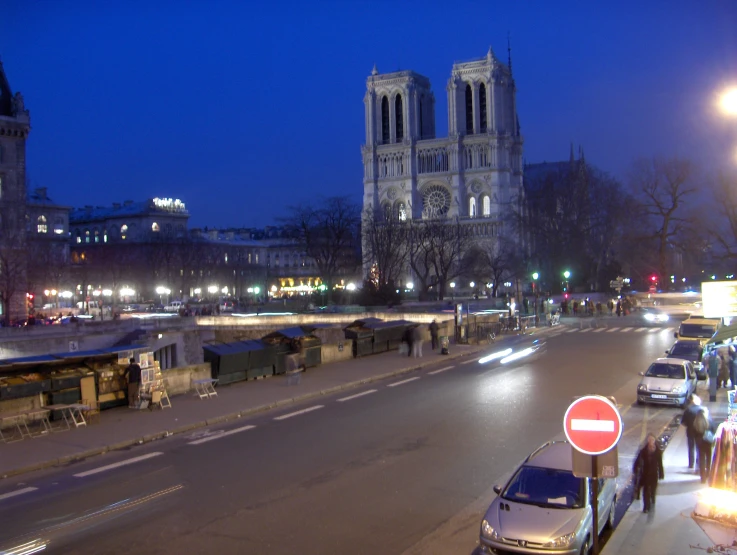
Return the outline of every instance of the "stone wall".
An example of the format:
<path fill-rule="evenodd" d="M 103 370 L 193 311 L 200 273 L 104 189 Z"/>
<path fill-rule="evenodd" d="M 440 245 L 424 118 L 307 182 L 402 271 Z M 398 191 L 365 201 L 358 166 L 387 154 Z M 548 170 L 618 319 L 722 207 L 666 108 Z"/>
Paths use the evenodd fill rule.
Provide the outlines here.
<path fill-rule="evenodd" d="M 193 380 L 211 378 L 211 367 L 210 363 L 203 363 L 194 365 L 179 367 L 163 371 L 167 393 L 171 396 L 187 393 L 193 389 L 192 384 Z"/>

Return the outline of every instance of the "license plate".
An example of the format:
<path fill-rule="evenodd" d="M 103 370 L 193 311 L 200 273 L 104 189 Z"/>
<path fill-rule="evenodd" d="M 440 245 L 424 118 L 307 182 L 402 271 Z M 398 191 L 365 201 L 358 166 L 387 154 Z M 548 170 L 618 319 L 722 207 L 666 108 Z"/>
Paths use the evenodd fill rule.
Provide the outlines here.
<path fill-rule="evenodd" d="M 667 397 L 666 395 L 658 394 L 652 394 L 651 397 L 655 399 L 667 399 Z"/>

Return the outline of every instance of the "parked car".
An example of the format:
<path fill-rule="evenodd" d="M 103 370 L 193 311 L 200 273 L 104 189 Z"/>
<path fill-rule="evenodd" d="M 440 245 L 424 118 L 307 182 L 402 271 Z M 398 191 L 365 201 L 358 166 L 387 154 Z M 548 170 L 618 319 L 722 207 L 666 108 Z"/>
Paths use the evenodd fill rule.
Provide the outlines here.
<path fill-rule="evenodd" d="M 164 311 L 167 312 L 178 312 L 185 307 L 185 304 L 181 301 L 173 301 L 164 307 Z"/>
<path fill-rule="evenodd" d="M 498 495 L 490 505 L 483 518 L 480 531 L 480 553 L 554 553 L 560 555 L 572 555 L 587 554 L 592 544 L 593 522 L 593 513 L 591 505 L 591 479 L 573 476 L 572 447 L 567 441 L 547 443 L 532 453 L 516 471 L 505 487 L 495 486 L 494 490 Z M 616 485 L 614 479 L 599 479 L 598 514 L 598 530 L 613 526 L 616 502 Z"/>
<path fill-rule="evenodd" d="M 702 362 L 703 348 L 699 341 L 689 340 L 681 340 L 675 342 L 673 346 L 665 352 L 668 358 L 678 358 L 688 360 L 693 363 L 698 380 L 706 380 L 707 373 Z"/>
<path fill-rule="evenodd" d="M 695 392 L 697 379 L 692 361 L 676 358 L 660 358 L 651 364 L 647 371 L 639 373 L 643 376 L 637 388 L 637 404 L 652 403 L 685 406 L 689 395 Z"/>
<path fill-rule="evenodd" d="M 708 341 L 721 327 L 721 319 L 717 318 L 690 317 L 682 322 L 678 331 L 674 333 L 675 340 L 697 340 L 704 346 Z"/>

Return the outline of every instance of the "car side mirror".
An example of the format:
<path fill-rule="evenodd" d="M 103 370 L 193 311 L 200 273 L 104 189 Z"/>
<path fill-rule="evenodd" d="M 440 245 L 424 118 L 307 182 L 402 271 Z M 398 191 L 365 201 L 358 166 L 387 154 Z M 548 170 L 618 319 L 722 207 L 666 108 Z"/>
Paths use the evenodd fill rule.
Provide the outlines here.
<path fill-rule="evenodd" d="M 644 371 L 643 373 L 642 371 L 638 373 L 640 376 L 644 376 Z"/>
<path fill-rule="evenodd" d="M 501 486 L 497 485 L 494 485 L 493 487 L 493 491 L 498 495 L 500 494 L 502 489 Z"/>
<path fill-rule="evenodd" d="M 677 339 L 678 339 L 678 333 L 676 332 L 674 332 L 674 338 Z"/>
<path fill-rule="evenodd" d="M 668 349 L 667 351 L 666 349 L 665 354 L 668 355 L 669 353 Z"/>

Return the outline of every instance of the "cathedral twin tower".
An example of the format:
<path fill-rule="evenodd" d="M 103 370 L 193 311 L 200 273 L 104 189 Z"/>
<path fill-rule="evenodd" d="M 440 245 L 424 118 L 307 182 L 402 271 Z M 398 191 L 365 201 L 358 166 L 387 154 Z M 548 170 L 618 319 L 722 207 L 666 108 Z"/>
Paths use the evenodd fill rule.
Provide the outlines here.
<path fill-rule="evenodd" d="M 467 224 L 477 223 L 474 235 L 497 236 L 501 233 L 501 221 L 511 203 L 520 202 L 522 193 L 522 140 L 516 112 L 515 86 L 510 67 L 500 62 L 490 48 L 486 56 L 478 60 L 454 64 L 448 84 L 448 138 L 435 138 L 435 99 L 428 78 L 409 70 L 380 74 L 375 67 L 368 78 L 365 105 L 366 142 L 362 149 L 364 172 L 364 208 L 376 217 L 393 218 L 402 221 L 413 219 L 457 218 Z"/>

